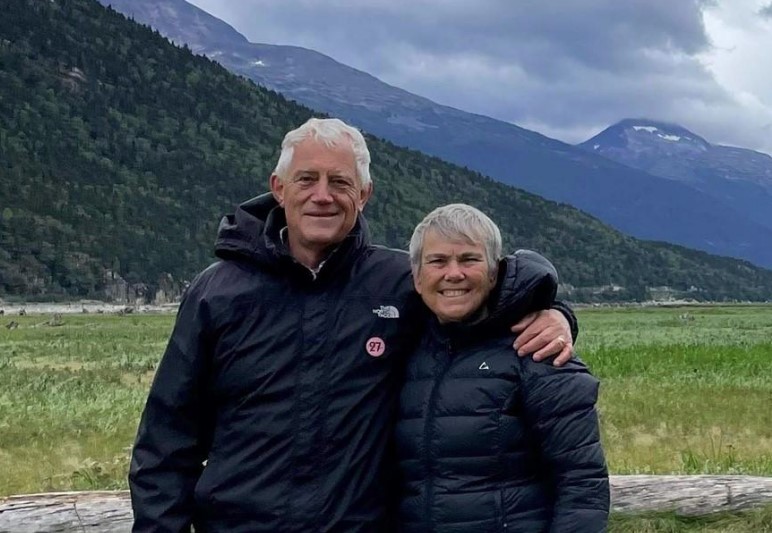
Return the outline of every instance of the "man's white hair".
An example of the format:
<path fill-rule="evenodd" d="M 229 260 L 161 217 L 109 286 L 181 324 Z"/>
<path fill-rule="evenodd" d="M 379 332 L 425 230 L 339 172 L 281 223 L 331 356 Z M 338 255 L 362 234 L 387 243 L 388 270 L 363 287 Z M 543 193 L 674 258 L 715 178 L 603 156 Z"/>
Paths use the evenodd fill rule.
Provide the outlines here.
<path fill-rule="evenodd" d="M 369 168 L 371 160 L 370 154 L 365 139 L 359 130 L 345 123 L 339 119 L 333 118 L 326 119 L 312 118 L 299 127 L 287 133 L 283 139 L 280 157 L 274 170 L 274 174 L 282 181 L 286 181 L 288 172 L 291 165 L 295 147 L 309 137 L 330 147 L 340 146 L 342 142 L 349 141 L 355 159 L 357 175 L 363 188 L 370 185 L 371 179 Z"/>

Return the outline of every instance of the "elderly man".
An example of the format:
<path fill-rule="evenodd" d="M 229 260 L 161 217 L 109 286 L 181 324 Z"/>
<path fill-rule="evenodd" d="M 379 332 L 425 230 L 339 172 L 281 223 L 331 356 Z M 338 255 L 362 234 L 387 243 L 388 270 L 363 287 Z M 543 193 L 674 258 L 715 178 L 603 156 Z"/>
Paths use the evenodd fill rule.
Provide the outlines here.
<path fill-rule="evenodd" d="M 387 497 L 393 498 L 387 454 L 404 360 L 423 324 L 425 311 L 412 289 L 408 254 L 372 245 L 362 211 L 372 193 L 367 146 L 360 132 L 335 119 L 313 119 L 286 135 L 276 168 L 270 180 L 273 198 L 260 197 L 240 206 L 234 216 L 223 219 L 215 249 L 220 260 L 197 276 L 183 298 L 174 329 L 151 388 L 133 452 L 129 478 L 135 517 L 134 532 L 187 532 L 194 523 L 197 532 L 371 532 L 385 529 Z M 530 340 L 520 349 L 569 357 L 571 333 L 564 315 L 553 309 L 530 317 L 518 326 Z"/>

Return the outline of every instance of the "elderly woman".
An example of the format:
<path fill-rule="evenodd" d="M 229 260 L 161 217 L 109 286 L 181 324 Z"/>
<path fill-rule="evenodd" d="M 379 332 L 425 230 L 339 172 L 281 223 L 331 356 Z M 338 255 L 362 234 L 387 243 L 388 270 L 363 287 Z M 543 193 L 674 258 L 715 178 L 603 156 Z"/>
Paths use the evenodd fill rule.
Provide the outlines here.
<path fill-rule="evenodd" d="M 406 381 L 400 399 L 400 417 L 397 427 L 397 442 L 403 487 L 399 523 L 403 532 L 596 532 L 605 530 L 609 505 L 608 475 L 601 446 L 595 405 L 599 383 L 576 358 L 560 368 L 512 356 L 511 318 L 535 303 L 548 308 L 556 292 L 556 273 L 547 260 L 534 253 L 525 251 L 500 261 L 502 244 L 498 227 L 481 211 L 461 203 L 434 209 L 416 228 L 409 245 L 415 287 L 435 317 L 408 363 Z"/>

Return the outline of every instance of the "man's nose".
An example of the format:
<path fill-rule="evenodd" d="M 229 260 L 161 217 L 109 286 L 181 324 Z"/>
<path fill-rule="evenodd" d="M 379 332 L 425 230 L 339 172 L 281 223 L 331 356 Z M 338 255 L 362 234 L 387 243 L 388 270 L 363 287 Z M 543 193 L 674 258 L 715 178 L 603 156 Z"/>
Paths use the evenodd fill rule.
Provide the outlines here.
<path fill-rule="evenodd" d="M 323 177 L 317 183 L 314 189 L 312 198 L 314 202 L 323 203 L 329 203 L 333 201 L 329 181 Z"/>

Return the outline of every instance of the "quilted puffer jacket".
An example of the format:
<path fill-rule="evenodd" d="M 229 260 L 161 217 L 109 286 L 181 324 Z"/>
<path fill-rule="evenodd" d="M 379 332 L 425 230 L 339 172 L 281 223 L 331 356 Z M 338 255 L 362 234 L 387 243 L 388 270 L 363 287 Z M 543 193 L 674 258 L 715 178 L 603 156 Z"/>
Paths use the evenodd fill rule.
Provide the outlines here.
<path fill-rule="evenodd" d="M 418 533 L 541 532 L 594 532 L 605 531 L 609 506 L 609 486 L 595 406 L 599 383 L 576 357 L 558 369 L 548 362 L 535 363 L 530 357 L 517 358 L 511 348 L 514 338 L 507 325 L 528 307 L 548 307 L 555 292 L 556 276 L 549 262 L 531 251 L 513 256 L 500 270 L 499 285 L 511 290 L 495 289 L 490 298 L 487 317 L 473 324 L 441 325 L 434 320 L 408 362 L 406 381 L 401 393 L 396 438 L 402 481 L 400 512 L 401 531 Z"/>

